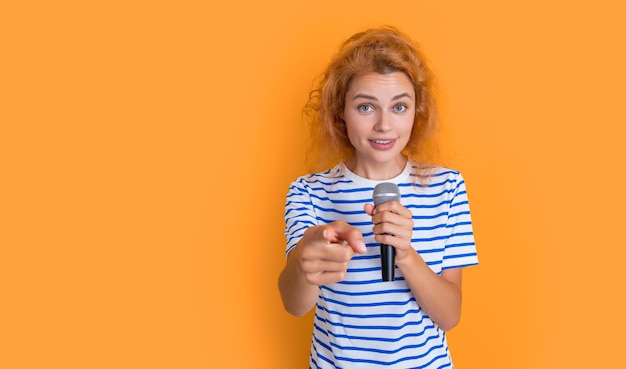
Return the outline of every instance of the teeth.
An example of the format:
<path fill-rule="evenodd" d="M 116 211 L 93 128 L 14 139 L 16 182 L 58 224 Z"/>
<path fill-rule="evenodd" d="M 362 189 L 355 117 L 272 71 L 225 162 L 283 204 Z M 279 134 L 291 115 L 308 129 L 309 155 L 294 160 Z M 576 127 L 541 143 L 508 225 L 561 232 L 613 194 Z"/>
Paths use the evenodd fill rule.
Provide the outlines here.
<path fill-rule="evenodd" d="M 387 141 L 379 140 L 373 140 L 374 143 L 381 144 L 387 144 L 391 142 L 393 141 L 391 140 L 385 140 Z"/>

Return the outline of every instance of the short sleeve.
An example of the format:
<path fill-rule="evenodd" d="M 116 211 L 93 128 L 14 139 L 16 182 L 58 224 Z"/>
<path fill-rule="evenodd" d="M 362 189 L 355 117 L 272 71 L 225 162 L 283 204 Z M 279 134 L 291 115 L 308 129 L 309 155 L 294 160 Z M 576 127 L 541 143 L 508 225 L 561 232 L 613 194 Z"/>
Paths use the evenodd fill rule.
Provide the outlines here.
<path fill-rule="evenodd" d="M 285 213 L 284 217 L 285 221 L 286 253 L 287 254 L 293 249 L 302 237 L 305 231 L 310 227 L 317 225 L 314 208 L 309 191 L 307 189 L 308 187 L 304 178 L 301 178 L 290 185 L 286 198 Z"/>
<path fill-rule="evenodd" d="M 444 253 L 442 269 L 446 269 L 463 267 L 478 264 L 478 260 L 475 243 L 468 199 L 465 182 L 461 174 L 459 172 L 456 179 L 453 183 L 453 188 L 447 224 L 447 236 Z"/>

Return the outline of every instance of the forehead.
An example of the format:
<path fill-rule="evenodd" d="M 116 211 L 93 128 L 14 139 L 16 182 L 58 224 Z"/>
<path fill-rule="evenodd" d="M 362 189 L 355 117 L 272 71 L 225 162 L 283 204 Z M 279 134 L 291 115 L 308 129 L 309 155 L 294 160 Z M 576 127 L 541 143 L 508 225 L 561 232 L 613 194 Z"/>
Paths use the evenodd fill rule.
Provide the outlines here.
<path fill-rule="evenodd" d="M 381 94 L 390 92 L 403 93 L 409 93 L 413 95 L 414 88 L 413 84 L 407 75 L 402 72 L 395 72 L 384 74 L 373 72 L 353 77 L 346 91 L 346 96 L 352 95 L 364 92 L 368 92 L 370 94 Z"/>

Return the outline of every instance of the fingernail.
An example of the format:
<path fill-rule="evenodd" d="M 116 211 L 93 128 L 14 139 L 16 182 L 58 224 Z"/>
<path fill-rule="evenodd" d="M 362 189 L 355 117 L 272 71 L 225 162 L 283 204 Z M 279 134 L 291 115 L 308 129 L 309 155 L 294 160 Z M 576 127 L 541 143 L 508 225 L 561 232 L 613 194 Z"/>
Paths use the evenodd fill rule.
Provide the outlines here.
<path fill-rule="evenodd" d="M 357 244 L 359 248 L 362 252 L 362 253 L 366 253 L 367 251 L 367 249 L 365 243 L 362 241 L 358 241 Z"/>

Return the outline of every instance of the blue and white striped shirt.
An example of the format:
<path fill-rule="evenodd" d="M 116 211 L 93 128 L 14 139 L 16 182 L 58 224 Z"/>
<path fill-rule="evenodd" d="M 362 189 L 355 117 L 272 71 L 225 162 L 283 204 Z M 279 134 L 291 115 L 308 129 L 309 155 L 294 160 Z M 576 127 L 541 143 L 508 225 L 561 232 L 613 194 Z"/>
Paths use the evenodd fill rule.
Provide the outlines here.
<path fill-rule="evenodd" d="M 350 262 L 346 278 L 341 282 L 320 286 L 314 321 L 310 368 L 371 368 L 385 366 L 396 368 L 453 368 L 445 333 L 423 312 L 412 294 L 399 269 L 395 271 L 395 282 L 382 282 L 379 244 L 374 239 L 372 219 L 363 209 L 365 203 L 372 203 L 373 188 L 381 182 L 362 178 L 340 164 L 328 171 L 301 177 L 291 184 L 288 192 L 285 212 L 287 247 L 287 253 L 296 245 L 307 228 L 342 220 L 359 229 L 367 246 L 367 254 L 354 256 Z M 430 268 L 439 275 L 444 269 L 468 266 L 478 263 L 466 190 L 463 178 L 459 172 L 443 168 L 433 170 L 429 183 L 422 185 L 415 181 L 413 165 L 409 162 L 399 177 L 384 181 L 396 183 L 400 189 L 402 204 L 412 212 L 414 223 L 412 245 Z"/>

